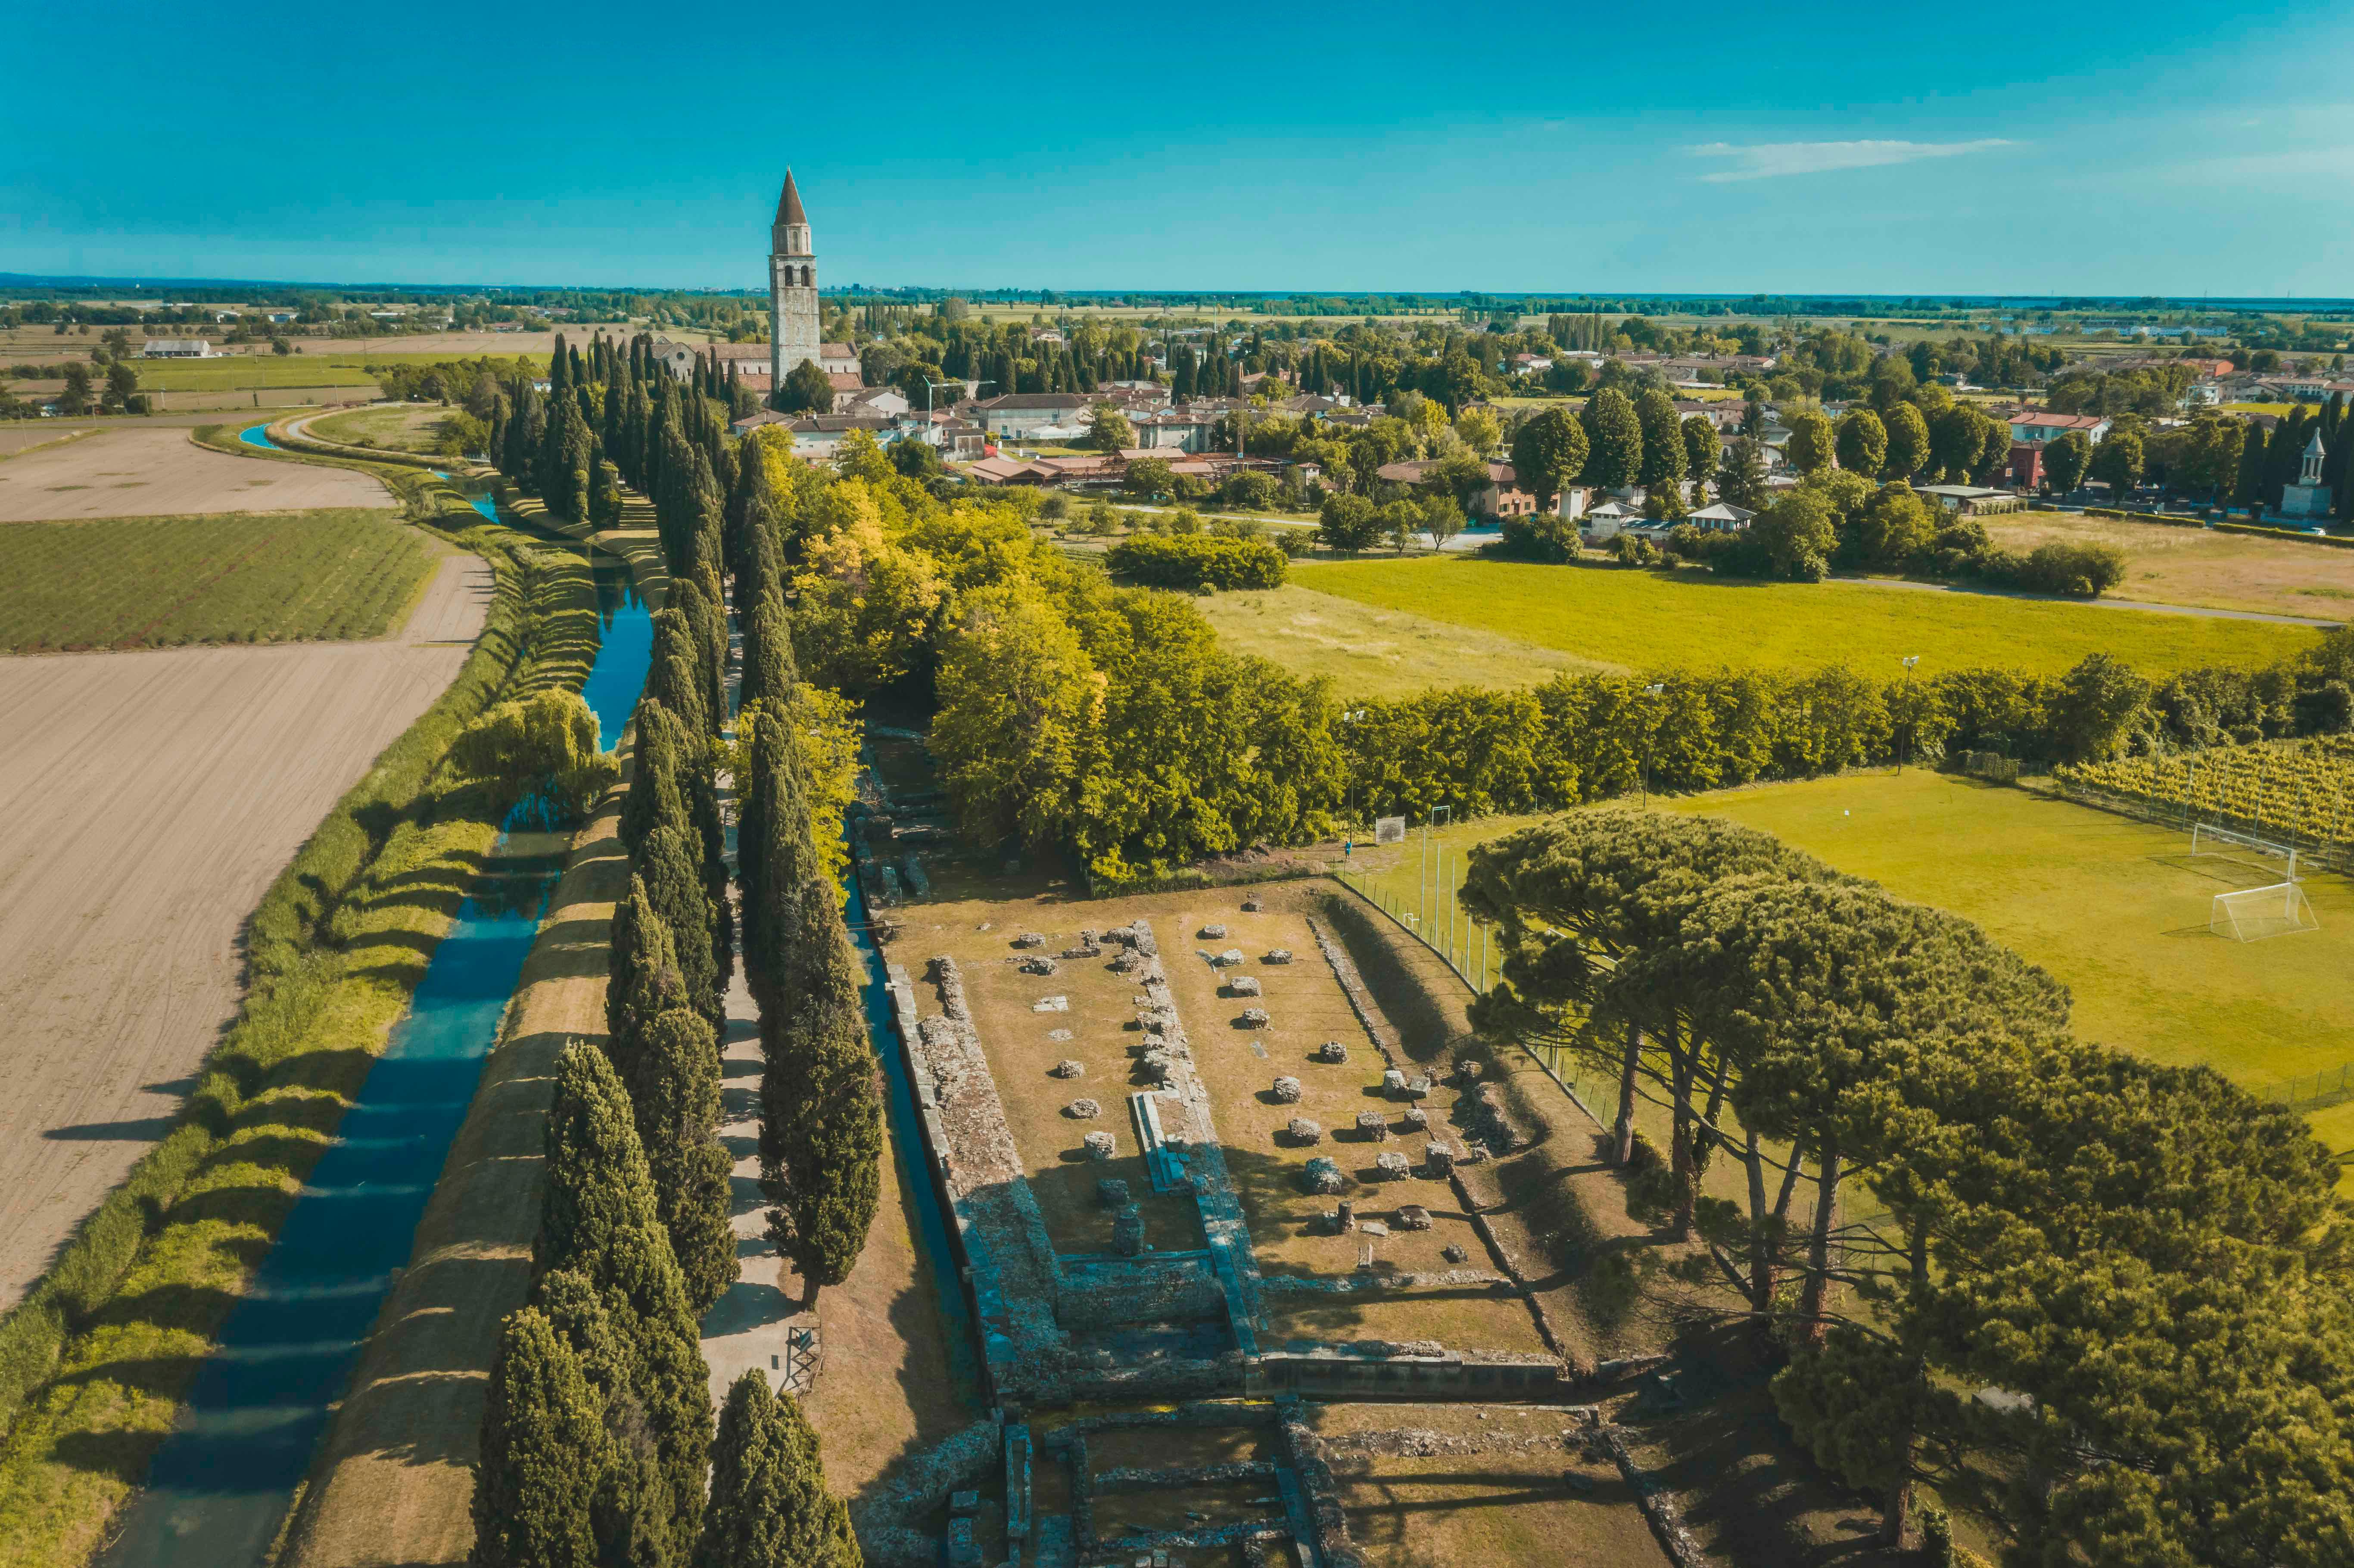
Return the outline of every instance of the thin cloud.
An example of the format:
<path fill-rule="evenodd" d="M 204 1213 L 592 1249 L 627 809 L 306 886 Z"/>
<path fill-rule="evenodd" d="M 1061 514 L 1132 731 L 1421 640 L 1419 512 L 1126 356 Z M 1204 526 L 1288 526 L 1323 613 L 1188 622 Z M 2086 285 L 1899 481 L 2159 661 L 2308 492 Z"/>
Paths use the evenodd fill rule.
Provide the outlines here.
<path fill-rule="evenodd" d="M 1784 143 L 1740 145 L 1719 142 L 1690 148 L 1693 155 L 1735 159 L 1734 166 L 1701 175 L 1704 182 L 1720 183 L 1905 164 L 1928 159 L 1949 157 L 2012 146 L 2016 143 L 2005 139 L 1988 138 L 1940 143 L 1893 140 Z"/>

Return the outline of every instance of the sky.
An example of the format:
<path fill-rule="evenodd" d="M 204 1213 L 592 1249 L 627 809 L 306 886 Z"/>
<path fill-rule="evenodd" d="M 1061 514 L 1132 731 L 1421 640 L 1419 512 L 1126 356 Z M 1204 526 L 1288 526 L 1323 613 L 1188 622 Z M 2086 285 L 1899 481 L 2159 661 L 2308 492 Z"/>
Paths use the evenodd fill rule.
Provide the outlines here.
<path fill-rule="evenodd" d="M 786 166 L 795 169 L 814 227 L 821 285 L 1196 291 L 2354 295 L 2354 11 L 2092 0 L 2044 12 L 1889 4 L 1527 3 L 1087 8 L 1051 26 L 971 10 L 665 7 L 607 4 L 197 6 L 133 3 L 108 9 L 104 49 L 76 6 L 23 6 L 10 23 L 11 88 L 0 97 L 0 272 L 314 281 L 764 288 L 768 226 Z"/>

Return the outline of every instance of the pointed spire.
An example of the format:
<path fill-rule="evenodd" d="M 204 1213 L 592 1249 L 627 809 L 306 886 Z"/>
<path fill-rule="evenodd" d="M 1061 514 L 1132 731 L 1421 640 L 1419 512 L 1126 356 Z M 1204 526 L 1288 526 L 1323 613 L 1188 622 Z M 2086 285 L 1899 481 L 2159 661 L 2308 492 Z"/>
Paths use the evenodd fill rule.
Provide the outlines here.
<path fill-rule="evenodd" d="M 808 221 L 792 174 L 789 168 L 780 196 L 775 221 L 779 225 L 806 225 Z"/>

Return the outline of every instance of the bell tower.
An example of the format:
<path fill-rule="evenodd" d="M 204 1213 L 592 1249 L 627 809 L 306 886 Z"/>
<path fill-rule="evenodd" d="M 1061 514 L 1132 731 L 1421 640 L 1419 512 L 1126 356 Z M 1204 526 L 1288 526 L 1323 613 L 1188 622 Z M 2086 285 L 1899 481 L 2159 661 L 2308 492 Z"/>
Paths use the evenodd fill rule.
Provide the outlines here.
<path fill-rule="evenodd" d="M 781 391 L 787 376 L 801 364 L 820 361 L 818 296 L 811 228 L 793 175 L 788 170 L 772 225 L 769 266 L 771 291 L 771 391 Z"/>

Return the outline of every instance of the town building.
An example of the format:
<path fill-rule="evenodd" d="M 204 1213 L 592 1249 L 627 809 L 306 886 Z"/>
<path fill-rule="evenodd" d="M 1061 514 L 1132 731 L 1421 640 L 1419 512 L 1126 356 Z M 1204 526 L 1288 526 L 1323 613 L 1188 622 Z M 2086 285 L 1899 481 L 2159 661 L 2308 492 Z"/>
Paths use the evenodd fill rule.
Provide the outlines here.
<path fill-rule="evenodd" d="M 2105 416 L 2058 414 L 2037 408 L 2022 408 L 2012 411 L 2008 417 L 2014 441 L 2047 441 L 2073 432 L 2084 434 L 2088 444 L 2096 444 L 2109 433 L 2114 422 Z"/>
<path fill-rule="evenodd" d="M 967 411 L 992 435 L 1041 439 L 1076 438 L 1087 433 L 1086 417 L 1090 405 L 1088 397 L 1076 393 L 1011 393 L 974 402 Z"/>

